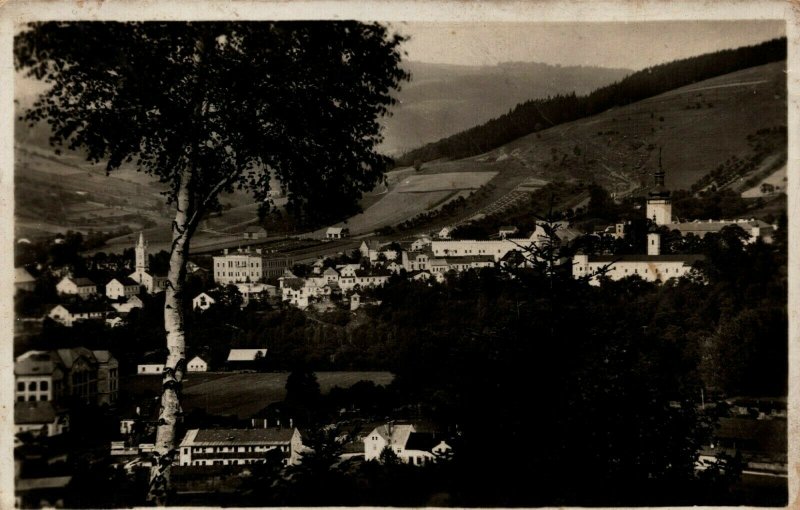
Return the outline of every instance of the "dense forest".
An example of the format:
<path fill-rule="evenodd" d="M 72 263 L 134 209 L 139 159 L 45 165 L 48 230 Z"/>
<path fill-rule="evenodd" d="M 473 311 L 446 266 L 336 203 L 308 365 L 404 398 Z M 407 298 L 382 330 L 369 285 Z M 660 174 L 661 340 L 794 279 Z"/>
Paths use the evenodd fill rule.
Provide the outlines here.
<path fill-rule="evenodd" d="M 563 123 L 600 113 L 610 108 L 622 106 L 680 87 L 703 80 L 751 67 L 786 59 L 786 38 L 780 38 L 752 46 L 716 52 L 646 68 L 610 85 L 600 88 L 585 96 L 578 96 L 574 93 L 532 100 L 520 104 L 506 114 L 480 125 L 411 151 L 396 159 L 397 166 L 409 166 L 415 163 L 442 158 L 456 159 L 484 153 L 525 135 Z"/>

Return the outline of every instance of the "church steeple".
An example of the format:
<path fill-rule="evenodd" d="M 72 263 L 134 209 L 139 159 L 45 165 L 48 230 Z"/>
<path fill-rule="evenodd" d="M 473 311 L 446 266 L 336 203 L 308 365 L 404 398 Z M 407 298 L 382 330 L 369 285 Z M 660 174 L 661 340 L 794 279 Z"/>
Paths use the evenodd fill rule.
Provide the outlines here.
<path fill-rule="evenodd" d="M 142 231 L 140 233 L 137 244 L 135 248 L 136 264 L 135 266 L 136 272 L 147 272 L 149 268 L 149 264 L 147 254 L 147 244 L 145 240 Z"/>
<path fill-rule="evenodd" d="M 654 174 L 654 186 L 648 194 L 646 213 L 647 219 L 651 220 L 657 225 L 662 225 L 672 223 L 672 214 L 670 192 L 665 186 L 665 173 L 663 169 L 661 158 L 661 149 L 659 149 L 659 158 L 658 169 Z"/>

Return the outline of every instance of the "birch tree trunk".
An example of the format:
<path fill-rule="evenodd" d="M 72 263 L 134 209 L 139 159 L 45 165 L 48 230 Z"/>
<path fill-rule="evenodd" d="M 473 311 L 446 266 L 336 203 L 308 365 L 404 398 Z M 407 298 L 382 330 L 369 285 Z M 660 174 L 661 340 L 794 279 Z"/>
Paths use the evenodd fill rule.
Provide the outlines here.
<path fill-rule="evenodd" d="M 176 424 L 181 411 L 180 398 L 181 384 L 186 368 L 184 319 L 183 312 L 183 285 L 185 278 L 187 257 L 193 226 L 190 220 L 193 212 L 193 203 L 190 185 L 193 170 L 189 166 L 182 174 L 178 192 L 176 214 L 172 226 L 172 245 L 170 257 L 164 309 L 164 318 L 168 355 L 163 373 L 162 392 L 155 445 L 155 463 L 151 471 L 148 501 L 161 506 L 165 505 L 168 495 L 171 463 L 177 459 L 176 438 Z"/>

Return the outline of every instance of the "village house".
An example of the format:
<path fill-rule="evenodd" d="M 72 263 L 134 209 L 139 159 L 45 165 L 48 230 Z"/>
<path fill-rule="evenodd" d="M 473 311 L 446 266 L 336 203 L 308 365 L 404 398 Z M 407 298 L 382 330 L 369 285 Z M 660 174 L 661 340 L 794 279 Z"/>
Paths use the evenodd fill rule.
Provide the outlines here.
<path fill-rule="evenodd" d="M 358 264 L 345 264 L 343 265 L 339 265 L 335 268 L 338 270 L 340 277 L 351 277 L 356 275 L 356 271 L 360 270 L 361 266 Z"/>
<path fill-rule="evenodd" d="M 15 270 L 14 279 L 15 293 L 20 290 L 30 292 L 34 291 L 36 286 L 36 280 L 25 267 L 16 267 Z"/>
<path fill-rule="evenodd" d="M 348 277 L 340 277 L 339 282 L 339 286 L 343 292 L 349 292 L 358 289 L 380 287 L 386 284 L 390 276 L 387 271 L 382 272 L 378 271 L 367 272 L 363 270 L 358 270 L 354 276 Z"/>
<path fill-rule="evenodd" d="M 429 247 L 432 241 L 429 236 L 422 236 L 413 241 L 410 246 L 408 251 L 417 252 Z"/>
<path fill-rule="evenodd" d="M 128 314 L 132 309 L 137 308 L 143 308 L 144 304 L 139 295 L 128 298 L 125 302 L 119 303 L 112 303 L 112 307 L 120 314 Z"/>
<path fill-rule="evenodd" d="M 344 239 L 350 235 L 349 228 L 345 227 L 330 227 L 326 230 L 325 239 L 331 240 Z"/>
<path fill-rule="evenodd" d="M 126 322 L 125 321 L 122 317 L 118 316 L 115 316 L 111 317 L 107 317 L 105 320 L 105 324 L 110 328 L 115 328 L 120 326 L 124 324 Z"/>
<path fill-rule="evenodd" d="M 111 280 L 105 285 L 105 294 L 110 299 L 115 300 L 123 298 L 126 299 L 130 298 L 139 294 L 141 287 L 138 282 L 128 277 L 118 277 Z"/>
<path fill-rule="evenodd" d="M 165 366 L 166 354 L 157 352 L 152 352 L 145 355 L 137 365 L 137 375 L 158 375 L 163 373 Z"/>
<path fill-rule="evenodd" d="M 206 293 L 202 292 L 193 298 L 192 302 L 192 306 L 193 310 L 200 310 L 204 311 L 211 307 L 212 305 L 216 303 L 216 300 Z"/>
<path fill-rule="evenodd" d="M 401 261 L 402 265 L 408 272 L 417 271 L 424 271 L 429 269 L 429 263 L 432 253 L 428 250 L 417 250 L 413 251 L 403 251 L 401 255 Z"/>
<path fill-rule="evenodd" d="M 59 435 L 67 431 L 69 426 L 68 413 L 64 410 L 57 410 L 51 401 L 32 401 L 28 402 L 16 402 L 14 408 L 14 434 L 28 432 L 47 437 L 51 437 Z"/>
<path fill-rule="evenodd" d="M 91 296 L 97 294 L 97 285 L 88 278 L 77 278 L 66 276 L 60 280 L 56 286 L 56 289 L 59 294 L 66 295 L 75 295 L 83 299 L 86 299 Z"/>
<path fill-rule="evenodd" d="M 300 432 L 295 428 L 256 428 L 252 429 L 189 429 L 179 446 L 179 466 L 242 465 L 264 463 L 273 452 L 280 452 L 284 465 L 296 465 L 300 463 L 300 454 L 303 448 Z"/>
<path fill-rule="evenodd" d="M 405 463 L 419 466 L 435 460 L 437 456 L 446 454 L 452 448 L 441 438 L 437 438 L 435 434 L 426 432 L 417 432 L 415 425 L 405 424 L 387 424 L 374 428 L 364 439 L 364 454 L 365 460 L 379 460 L 384 448 L 390 448 L 400 460 Z"/>
<path fill-rule="evenodd" d="M 206 372 L 208 369 L 208 363 L 199 356 L 196 356 L 190 360 L 187 364 L 187 368 L 188 372 Z"/>
<path fill-rule="evenodd" d="M 380 241 L 372 239 L 374 240 L 366 240 L 362 242 L 359 248 L 359 252 L 363 258 L 367 259 L 372 263 L 377 262 L 381 257 L 382 254 L 386 261 L 392 261 L 397 259 L 399 255 L 397 249 L 389 248 L 390 243 L 381 243 Z"/>
<path fill-rule="evenodd" d="M 86 303 L 81 303 L 59 304 L 52 308 L 48 315 L 49 318 L 67 327 L 72 327 L 75 322 L 87 320 L 103 320 L 107 318 L 110 313 L 113 313 L 114 309 L 104 303 L 96 302 L 88 302 Z"/>
<path fill-rule="evenodd" d="M 129 275 L 129 278 L 137 282 L 140 286 L 144 287 L 148 294 L 156 294 L 166 290 L 168 280 L 166 275 L 153 273 L 149 271 L 149 261 L 147 253 L 147 244 L 142 233 L 140 233 L 135 249 L 135 271 Z"/>
<path fill-rule="evenodd" d="M 498 231 L 498 238 L 504 239 L 517 233 L 519 229 L 515 226 L 501 226 Z"/>
<path fill-rule="evenodd" d="M 440 231 L 436 234 L 436 238 L 445 240 L 450 239 L 453 228 L 448 226 L 446 226 L 439 230 Z"/>
<path fill-rule="evenodd" d="M 333 292 L 333 287 L 335 283 L 330 284 L 324 283 L 321 278 L 280 278 L 281 298 L 283 302 L 287 302 L 293 306 L 303 309 L 307 308 L 312 300 L 330 298 Z"/>
<path fill-rule="evenodd" d="M 239 249 L 233 252 L 225 248 L 222 255 L 213 256 L 213 269 L 214 281 L 219 285 L 223 285 L 249 282 L 253 283 L 281 276 L 283 272 L 292 266 L 292 259 L 284 255 L 272 253 L 265 253 L 260 249 Z"/>
<path fill-rule="evenodd" d="M 263 302 L 279 296 L 278 290 L 276 286 L 262 283 L 237 283 L 236 286 L 242 297 L 242 307 L 247 306 L 251 301 L 258 302 Z"/>
<path fill-rule="evenodd" d="M 248 240 L 267 239 L 267 231 L 263 227 L 257 226 L 248 226 L 243 232 L 242 238 Z"/>

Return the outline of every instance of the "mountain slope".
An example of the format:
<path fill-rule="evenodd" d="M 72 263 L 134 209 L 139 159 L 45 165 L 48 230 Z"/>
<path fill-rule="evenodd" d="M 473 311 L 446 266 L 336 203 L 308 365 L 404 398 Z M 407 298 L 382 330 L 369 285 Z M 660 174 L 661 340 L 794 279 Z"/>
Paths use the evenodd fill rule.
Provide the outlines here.
<path fill-rule="evenodd" d="M 620 79 L 630 70 L 593 67 L 564 67 L 535 63 L 505 63 L 494 66 L 461 66 L 413 62 L 408 62 L 403 65 L 412 75 L 411 81 L 404 84 L 401 91 L 395 95 L 399 102 L 392 110 L 393 116 L 383 119 L 385 142 L 380 149 L 387 154 L 394 155 L 442 138 L 484 122 L 506 112 L 522 101 L 572 92 L 584 94 Z"/>
<path fill-rule="evenodd" d="M 735 156 L 739 160 L 752 161 L 757 151 L 751 141 L 759 139 L 761 157 L 786 158 L 785 134 L 779 128 L 787 124 L 786 62 L 782 61 L 746 69 L 682 87 L 654 97 L 522 137 L 486 153 L 452 161 L 440 160 L 424 163 L 421 172 L 400 168 L 397 174 L 424 176 L 438 174 L 457 175 L 461 173 L 493 172 L 480 193 L 476 193 L 458 213 L 438 223 L 457 223 L 480 214 L 496 213 L 499 208 L 513 206 L 515 200 L 522 200 L 545 182 L 595 182 L 622 196 L 651 185 L 653 171 L 657 170 L 660 148 L 668 188 L 688 189 L 696 182 Z M 391 186 L 379 201 L 357 217 L 358 230 L 386 226 L 379 220 L 385 216 L 374 213 L 385 208 L 381 201 L 398 200 L 392 195 L 403 191 Z M 414 197 L 408 197 L 405 207 L 408 218 L 432 210 L 421 195 Z M 770 133 L 753 136 L 765 129 Z M 775 137 L 772 144 L 766 137 Z"/>

